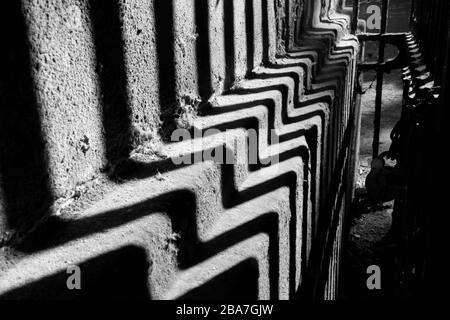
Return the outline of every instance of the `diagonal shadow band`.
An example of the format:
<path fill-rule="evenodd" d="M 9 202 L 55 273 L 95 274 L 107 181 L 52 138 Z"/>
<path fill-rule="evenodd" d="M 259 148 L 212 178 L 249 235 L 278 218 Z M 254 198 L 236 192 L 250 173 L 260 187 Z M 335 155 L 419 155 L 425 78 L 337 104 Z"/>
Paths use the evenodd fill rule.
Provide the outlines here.
<path fill-rule="evenodd" d="M 260 274 L 258 263 L 258 260 L 253 258 L 248 258 L 231 268 L 210 280 L 206 283 L 196 288 L 177 298 L 177 300 L 184 301 L 198 301 L 196 300 L 219 301 L 231 300 L 238 301 L 256 301 L 259 297 L 259 286 L 258 282 Z"/>
<path fill-rule="evenodd" d="M 66 270 L 53 274 L 13 290 L 7 292 L 0 297 L 0 300 L 63 300 L 88 301 L 109 299 L 114 300 L 146 301 L 151 300 L 150 290 L 147 285 L 148 281 L 148 271 L 150 266 L 145 249 L 136 246 L 128 245 L 85 261 L 78 265 L 80 273 L 80 290 L 68 290 L 67 283 L 71 276 Z"/>

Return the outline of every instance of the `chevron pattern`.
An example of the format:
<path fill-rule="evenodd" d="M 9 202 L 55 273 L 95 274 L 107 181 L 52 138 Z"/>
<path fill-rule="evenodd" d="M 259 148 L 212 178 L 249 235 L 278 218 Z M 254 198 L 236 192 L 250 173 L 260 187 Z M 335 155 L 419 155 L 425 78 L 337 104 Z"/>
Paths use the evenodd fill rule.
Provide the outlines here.
<path fill-rule="evenodd" d="M 199 133 L 199 137 L 177 142 L 165 142 L 158 150 L 158 156 L 136 147 L 126 159 L 116 162 L 109 174 L 87 182 L 76 196 L 58 202 L 57 211 L 45 219 L 8 249 L 1 265 L 0 294 L 1 298 L 87 298 L 90 292 L 119 298 L 119 287 L 134 293 L 143 286 L 146 293 L 138 298 L 165 299 L 216 299 L 241 298 L 286 300 L 304 296 L 335 299 L 338 292 L 340 254 L 345 216 L 352 187 L 351 167 L 356 118 L 353 96 L 358 41 L 349 32 L 349 10 L 337 1 L 283 0 L 282 10 L 301 8 L 303 12 L 295 19 L 285 18 L 290 30 L 302 30 L 283 52 L 277 54 L 276 9 L 272 0 L 234 1 L 220 0 L 225 3 L 223 11 L 211 0 L 205 10 L 209 25 L 197 21 L 197 56 L 204 58 L 197 63 L 203 73 L 205 60 L 211 60 L 211 75 L 201 74 L 200 84 L 207 82 L 216 90 L 209 95 L 207 87 L 200 87 L 201 110 L 190 117 L 188 131 Z M 65 290 L 65 269 L 72 264 L 81 266 L 83 280 L 86 273 L 86 286 L 79 292 Z M 217 40 L 216 15 L 234 16 L 234 39 L 225 29 L 224 40 Z M 240 27 L 248 29 L 249 24 L 253 30 L 252 40 L 253 54 L 245 51 L 237 39 Z M 225 76 L 215 79 L 216 58 L 220 53 L 213 50 L 225 50 Z M 224 164 L 205 159 L 205 154 L 214 154 L 220 150 L 231 161 Z M 257 162 L 249 163 L 249 149 L 257 148 Z M 111 274 L 111 279 L 97 284 L 98 274 Z M 181 1 L 174 1 L 173 12 L 177 17 L 182 6 Z M 181 157 L 193 159 L 192 164 L 174 164 Z M 176 65 L 166 73 L 186 72 Z M 117 278 L 130 279 L 126 284 L 114 284 Z M 256 132 L 257 146 L 248 143 Z M 181 48 L 175 46 L 174 56 L 179 57 Z M 200 33 L 205 26 L 210 36 Z M 199 52 L 209 45 L 209 53 Z M 142 269 L 142 277 L 136 277 Z"/>

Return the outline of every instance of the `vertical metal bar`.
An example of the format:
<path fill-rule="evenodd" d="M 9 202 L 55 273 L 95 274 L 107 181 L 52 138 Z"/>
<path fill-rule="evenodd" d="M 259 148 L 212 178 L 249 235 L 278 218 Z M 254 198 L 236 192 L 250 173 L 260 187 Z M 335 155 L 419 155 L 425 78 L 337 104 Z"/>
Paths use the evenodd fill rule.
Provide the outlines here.
<path fill-rule="evenodd" d="M 380 126 L 381 124 L 382 94 L 383 88 L 384 73 L 380 66 L 384 63 L 385 55 L 385 43 L 382 36 L 380 37 L 379 46 L 378 60 L 377 77 L 376 96 L 375 107 L 374 128 L 373 151 L 373 158 L 377 157 L 379 154 Z M 381 35 L 385 34 L 387 30 L 387 20 L 389 4 L 389 0 L 383 0 L 382 7 Z"/>

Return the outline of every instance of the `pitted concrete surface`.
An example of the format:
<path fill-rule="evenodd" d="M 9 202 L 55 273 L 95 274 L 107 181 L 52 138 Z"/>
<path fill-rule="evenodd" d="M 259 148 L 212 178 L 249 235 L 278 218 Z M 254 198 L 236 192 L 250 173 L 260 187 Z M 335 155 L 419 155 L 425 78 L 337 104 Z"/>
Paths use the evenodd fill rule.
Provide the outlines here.
<path fill-rule="evenodd" d="M 54 1 L 24 1 L 23 6 L 9 5 L 4 9 L 19 26 L 9 37 L 15 44 L 5 53 L 14 57 L 0 83 L 3 89 L 11 78 L 10 92 L 2 97 L 8 106 L 0 116 L 17 120 L 0 133 L 2 206 L 1 212 L 2 252 L 0 256 L 0 297 L 4 299 L 83 299 L 103 297 L 126 299 L 226 298 L 291 299 L 311 277 L 307 274 L 317 265 L 327 280 L 322 293 L 328 299 L 336 298 L 342 227 L 351 188 L 352 138 L 356 133 L 352 96 L 358 43 L 348 30 L 350 19 L 336 1 L 274 1 L 269 0 L 171 1 L 73 1 L 61 3 Z M 67 291 L 65 270 L 72 265 L 80 265 L 86 290 Z M 313 257 L 311 250 L 319 235 L 319 228 L 334 230 Z M 188 138 L 171 142 L 170 138 L 175 129 L 187 129 Z M 31 124 L 29 136 L 21 134 L 28 124 L 18 120 L 26 113 Z M 323 217 L 338 216 L 337 222 L 322 222 Z M 24 149 L 14 149 L 11 141 L 23 142 Z M 20 155 L 32 160 L 28 163 L 16 162 Z M 114 288 L 109 282 L 110 278 L 120 279 Z M 250 164 L 251 147 L 257 162 Z M 219 162 L 221 154 L 232 162 Z M 331 253 L 324 249 L 330 245 L 334 248 Z M 22 95 L 26 101 L 13 100 Z"/>

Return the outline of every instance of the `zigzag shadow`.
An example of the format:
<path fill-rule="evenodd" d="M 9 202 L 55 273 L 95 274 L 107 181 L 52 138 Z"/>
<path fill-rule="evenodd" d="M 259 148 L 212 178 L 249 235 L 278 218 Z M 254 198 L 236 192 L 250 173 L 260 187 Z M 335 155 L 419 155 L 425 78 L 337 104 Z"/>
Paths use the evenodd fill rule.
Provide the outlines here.
<path fill-rule="evenodd" d="M 218 236 L 208 242 L 201 242 L 198 237 L 196 223 L 196 195 L 187 190 L 177 190 L 135 205 L 103 213 L 95 216 L 72 221 L 64 221 L 56 217 L 50 219 L 27 240 L 19 249 L 24 252 L 33 253 L 57 247 L 74 240 L 83 238 L 91 234 L 103 232 L 128 223 L 156 212 L 165 212 L 172 221 L 173 228 L 180 236 L 177 244 L 179 248 L 178 262 L 181 269 L 187 269 L 225 250 L 242 241 L 260 233 L 267 233 L 270 239 L 269 250 L 269 265 L 271 296 L 272 300 L 278 298 L 279 251 L 278 246 L 279 237 L 278 232 L 278 213 L 265 214 L 236 228 Z M 20 296 L 31 287 L 48 288 L 46 292 L 57 288 L 56 295 L 62 290 L 60 286 L 65 285 L 65 276 L 60 273 L 24 287 L 8 292 L 0 297 L 1 299 Z M 87 293 L 89 297 L 97 294 L 94 290 L 93 294 Z M 261 194 L 254 190 L 258 196 Z M 208 295 L 202 297 L 208 299 Z M 146 279 L 141 283 L 146 283 Z"/>
<path fill-rule="evenodd" d="M 312 44 L 312 48 L 297 48 L 293 49 L 288 53 L 288 57 L 294 59 L 303 58 L 307 58 L 311 60 L 313 64 L 312 69 L 312 77 L 316 83 L 320 83 L 319 81 L 314 79 L 320 74 L 318 73 L 326 67 L 340 67 L 343 69 L 348 66 L 350 62 L 352 54 L 354 51 L 354 47 L 350 46 L 329 46 L 319 41 L 313 39 L 308 41 Z M 318 56 L 317 58 L 309 53 L 312 49 L 316 52 Z"/>
<path fill-rule="evenodd" d="M 273 213 L 263 216 L 205 243 L 199 242 L 196 220 L 196 195 L 187 190 L 177 190 L 132 206 L 103 213 L 96 216 L 73 221 L 65 221 L 53 216 L 33 234 L 18 248 L 24 252 L 33 253 L 59 246 L 71 241 L 85 237 L 91 234 L 109 230 L 156 212 L 166 212 L 170 218 L 175 231 L 181 235 L 178 245 L 180 249 L 179 262 L 181 269 L 186 269 L 257 233 L 263 232 L 269 233 L 271 241 L 270 249 L 271 297 L 277 299 L 277 291 L 271 288 L 278 288 L 278 235 L 273 229 L 274 216 L 278 218 L 277 214 Z M 290 295 L 295 294 L 296 254 L 297 218 L 296 200 L 297 178 L 294 170 L 243 191 L 238 191 L 234 182 L 234 165 L 221 165 L 222 200 L 225 208 L 232 208 L 284 186 L 289 188 L 289 201 L 291 210 L 290 233 Z M 181 168 L 169 159 L 150 164 L 127 162 L 119 169 L 118 176 L 123 179 L 146 178 L 160 172 L 166 172 Z M 307 147 L 299 147 L 280 154 L 280 162 L 299 156 L 304 160 L 303 173 L 310 170 L 308 163 L 315 158 L 311 153 L 316 143 L 313 137 L 318 132 L 303 130 L 280 137 L 283 142 L 304 135 L 309 137 L 308 145 L 313 146 L 310 151 Z M 263 14 L 263 61 L 269 61 L 269 33 L 268 0 L 262 0 Z M 257 119 L 243 119 L 234 122 L 216 126 L 223 130 L 233 128 L 258 128 Z M 130 128 L 129 110 L 121 107 L 118 112 L 123 112 L 125 124 L 121 119 L 119 132 L 127 132 Z M 292 119 L 287 116 L 287 103 L 283 103 L 282 122 L 291 123 L 312 117 L 310 114 Z M 163 55 L 167 47 L 159 39 L 159 59 L 171 63 L 172 54 Z M 302 237 L 306 236 L 306 229 L 310 223 L 307 219 L 307 201 L 303 201 L 303 228 Z M 115 138 L 116 129 L 107 128 L 110 121 L 106 119 L 105 124 L 107 132 L 107 150 L 111 150 L 108 136 Z M 160 81 L 163 85 L 170 82 L 173 72 L 168 72 Z M 306 269 L 306 247 L 302 249 L 302 270 Z M 53 277 L 41 280 L 45 283 L 59 281 L 61 273 Z M 264 168 L 260 160 L 258 164 L 249 166 L 251 172 Z M 303 189 L 303 199 L 308 199 L 309 195 L 308 182 Z M 97 43 L 99 59 L 108 61 L 108 57 L 102 59 L 101 45 Z M 165 93 L 166 89 L 162 88 L 161 100 L 173 95 Z M 159 16 L 157 23 L 159 27 L 168 25 Z M 102 84 L 107 90 L 111 89 L 107 79 L 103 79 Z M 126 99 L 126 96 L 105 98 L 113 101 Z M 285 100 L 287 96 L 285 88 L 277 87 L 282 93 Z M 242 265 L 254 265 L 253 260 L 245 260 Z M 274 106 L 269 107 L 271 101 L 266 101 L 269 110 L 274 110 Z M 125 140 L 130 141 L 129 131 L 125 135 Z M 119 43 L 119 39 L 114 37 L 111 43 Z M 127 102 L 121 101 L 118 105 L 127 106 Z M 204 40 L 199 46 L 205 46 Z M 240 271 L 241 265 L 235 267 Z M 115 158 L 114 154 L 107 157 Z M 317 89 L 318 93 L 324 89 Z M 311 187 L 315 191 L 315 184 Z M 248 295 L 255 295 L 254 291 Z M 306 246 L 306 241 L 301 242 Z M 142 260 L 139 256 L 136 260 Z M 118 66 L 123 69 L 123 65 Z"/>
<path fill-rule="evenodd" d="M 339 140 L 337 133 L 338 124 L 343 120 L 336 118 L 336 114 L 342 115 L 342 111 L 343 105 L 339 106 L 340 109 L 332 108 L 334 101 L 330 95 L 327 94 L 313 99 L 309 99 L 296 104 L 296 107 L 306 107 L 315 103 L 326 103 L 330 112 L 330 119 L 329 123 L 331 128 L 329 132 L 333 133 L 327 138 L 329 142 L 327 148 L 333 151 L 326 153 L 333 155 Z M 281 92 L 283 97 L 283 106 L 287 106 L 288 94 L 288 87 L 283 84 L 276 86 L 267 86 L 260 89 L 249 89 L 241 90 L 245 93 L 265 92 L 263 90 L 277 90 Z M 319 115 L 322 119 L 322 125 L 325 121 L 323 112 L 316 112 L 305 114 L 304 116 L 288 118 L 286 108 L 283 108 L 282 117 L 283 115 L 283 123 L 288 124 L 294 121 L 300 121 L 304 120 L 310 116 L 314 116 Z M 334 86 L 328 86 L 314 90 L 307 90 L 307 94 L 311 94 L 328 90 L 329 89 L 333 90 L 335 96 L 343 87 L 343 79 L 345 75 L 341 73 L 339 77 L 339 82 Z M 300 80 L 298 74 L 294 72 L 290 73 L 287 72 L 274 75 L 261 75 L 260 78 L 267 79 L 274 79 L 286 75 L 294 79 L 295 84 L 294 88 L 298 88 Z M 330 167 L 332 172 L 336 160 L 330 159 L 328 155 L 327 158 L 326 163 L 330 163 L 330 165 L 325 164 L 325 167 Z M 296 89 L 294 93 L 295 97 L 294 101 L 298 101 L 298 92 Z M 270 122 L 273 122 L 273 117 L 269 116 Z M 322 146 L 326 145 L 324 139 L 322 142 Z M 322 138 L 325 139 L 325 134 L 322 132 Z M 295 66 L 296 64 L 291 64 Z"/>
<path fill-rule="evenodd" d="M 163 173 L 181 167 L 173 165 L 169 160 L 164 160 L 157 163 L 147 164 L 130 162 L 121 168 L 119 173 L 120 179 L 141 179 L 155 174 L 158 172 Z M 260 100 L 238 105 L 212 109 L 209 113 L 215 115 L 247 108 L 263 103 L 269 110 L 269 120 L 270 128 L 274 128 L 274 101 L 270 99 Z M 281 142 L 296 138 L 302 136 L 307 136 L 308 144 L 312 147 L 311 158 L 316 164 L 317 158 L 317 153 L 315 149 L 317 134 L 317 127 L 313 131 L 302 130 L 281 136 L 279 138 Z M 213 127 L 223 131 L 235 128 L 258 129 L 258 124 L 257 119 L 251 117 L 247 118 L 243 118 L 238 121 L 227 122 Z M 283 104 L 283 121 L 287 123 L 305 120 L 315 115 L 319 115 L 324 123 L 324 114 L 320 111 L 300 116 L 293 119 L 287 117 L 286 106 L 287 94 L 283 94 L 285 102 Z M 293 157 L 300 153 L 302 148 L 298 148 L 280 155 L 280 160 L 282 161 Z M 312 178 L 311 194 L 312 198 L 316 199 L 316 181 Z M 311 171 L 314 178 L 317 173 L 315 166 L 312 166 L 312 170 L 306 164 L 303 172 Z M 250 171 L 256 171 L 263 167 L 260 160 L 258 164 L 249 166 Z M 308 199 L 309 193 L 308 185 L 304 185 L 304 199 Z M 305 159 L 305 165 L 309 158 L 308 150 L 300 156 Z M 313 230 L 317 230 L 315 221 L 318 217 L 312 219 L 311 223 Z M 191 159 L 195 159 L 201 152 L 191 155 Z M 222 174 L 226 177 L 233 176 L 232 172 Z M 304 217 L 307 217 L 306 201 L 305 200 Z M 295 211 L 295 198 L 292 202 L 292 210 Z M 239 199 L 239 194 L 230 197 L 233 199 Z M 291 190 L 291 195 L 295 194 L 295 185 Z M 316 212 L 315 202 L 313 200 L 313 212 Z M 227 207 L 232 207 L 237 204 L 224 205 Z M 308 224 L 306 221 L 302 224 L 306 228 Z M 323 152 L 324 144 L 322 140 L 322 154 Z M 236 190 L 234 184 L 231 189 Z M 206 127 L 204 130 L 210 129 Z M 324 139 L 324 134 L 321 138 Z M 303 250 L 304 254 L 307 251 Z M 241 203 L 246 201 L 244 199 Z M 246 191 L 251 193 L 252 191 Z M 256 197 L 256 193 L 253 197 Z"/>
<path fill-rule="evenodd" d="M 313 25 L 314 15 L 316 10 L 313 5 L 307 2 L 304 12 L 309 12 L 309 15 L 305 15 L 307 19 L 303 22 L 306 28 L 305 29 L 306 33 L 309 32 L 315 32 L 323 34 L 326 33 L 332 37 L 337 38 L 338 34 L 338 30 L 333 28 L 326 28 L 324 27 L 318 28 Z M 343 30 L 345 25 L 347 25 L 347 20 L 340 24 L 340 21 L 345 19 L 335 17 L 334 19 L 329 16 L 329 6 L 327 10 L 320 10 L 319 17 L 320 22 L 326 25 L 334 24 L 339 26 Z M 321 9 L 325 9 L 323 2 Z M 340 7 L 338 6 L 338 12 Z M 326 14 L 322 12 L 328 13 Z"/>
<path fill-rule="evenodd" d="M 304 121 L 312 118 L 316 116 L 320 116 L 322 127 L 325 122 L 325 114 L 323 110 L 318 110 L 294 117 L 289 117 L 287 113 L 288 97 L 288 92 L 289 88 L 282 84 L 278 85 L 261 87 L 263 88 L 253 89 L 235 90 L 234 94 L 260 93 L 269 90 L 277 90 L 281 92 L 283 97 L 282 108 L 282 118 L 283 124 L 289 124 Z M 218 115 L 236 111 L 250 108 L 256 105 L 263 105 L 268 109 L 269 119 L 268 121 L 270 130 L 275 128 L 275 101 L 271 99 L 261 99 L 246 103 L 217 108 L 211 108 L 208 114 Z M 279 142 L 291 140 L 302 136 L 306 137 L 307 143 L 310 148 L 312 163 L 317 163 L 317 153 L 316 149 L 318 132 L 318 128 L 315 125 L 312 129 L 306 130 L 299 130 L 294 132 L 281 135 L 276 135 Z M 210 127 L 221 130 L 224 130 L 236 128 L 257 129 L 258 127 L 257 119 L 249 117 L 247 118 L 242 118 L 238 121 L 229 122 L 225 122 L 218 126 Z M 325 149 L 325 132 L 321 133 L 321 154 L 324 154 Z M 260 165 L 250 165 L 250 170 L 255 171 L 263 167 Z M 312 176 L 315 177 L 317 170 L 315 165 L 312 165 Z M 312 189 L 315 195 L 316 186 L 313 178 L 313 184 Z M 290 157 L 297 153 L 297 150 L 293 149 Z M 280 159 L 287 159 L 284 155 L 280 155 Z M 272 143 L 270 136 L 267 136 L 269 143 Z"/>
<path fill-rule="evenodd" d="M 174 229 L 181 235 L 179 263 L 183 269 L 198 263 L 200 258 L 194 258 L 200 249 L 194 245 L 199 242 L 195 222 L 196 203 L 194 195 L 187 191 L 178 190 L 133 206 L 116 210 L 80 220 L 65 222 L 55 217 L 51 219 L 26 240 L 19 249 L 28 253 L 40 251 L 58 246 L 72 240 L 79 239 L 91 234 L 105 231 L 130 222 L 149 214 L 149 211 L 156 212 L 160 211 L 167 212 L 171 218 Z M 225 165 L 222 168 L 222 195 L 225 208 L 231 208 L 286 185 L 290 188 L 290 203 L 292 216 L 290 229 L 291 255 L 291 278 L 295 283 L 295 246 L 296 208 L 295 203 L 296 177 L 295 173 L 288 173 L 241 192 L 237 192 L 234 183 L 234 167 Z M 281 162 L 303 152 L 302 158 L 306 159 L 304 169 L 307 173 L 308 167 L 309 150 L 303 147 L 303 150 L 291 150 L 279 156 Z M 304 207 L 304 229 L 308 225 L 305 200 Z M 303 195 L 307 198 L 309 191 L 306 183 Z M 296 292 L 291 282 L 291 296 Z M 185 213 L 180 217 L 179 204 Z M 120 214 L 126 212 L 126 217 Z M 178 205 L 173 207 L 170 203 Z M 302 249 L 304 255 L 306 250 Z"/>

